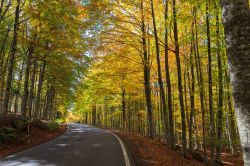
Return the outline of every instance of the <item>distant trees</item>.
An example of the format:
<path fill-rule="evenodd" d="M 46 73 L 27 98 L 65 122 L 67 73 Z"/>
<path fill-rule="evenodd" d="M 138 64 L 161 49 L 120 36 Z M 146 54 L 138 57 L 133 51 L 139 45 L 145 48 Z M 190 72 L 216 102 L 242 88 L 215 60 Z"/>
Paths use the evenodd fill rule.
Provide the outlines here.
<path fill-rule="evenodd" d="M 223 17 L 218 1 L 214 0 L 201 1 L 197 0 L 186 1 L 174 0 L 157 1 L 153 0 L 104 1 L 100 0 L 85 2 L 56 0 L 36 1 L 27 1 L 17 0 L 9 1 L 1 0 L 0 5 L 0 114 L 14 113 L 21 114 L 24 118 L 53 119 L 61 111 L 60 115 L 72 118 L 81 116 L 84 122 L 94 125 L 136 133 L 154 138 L 164 139 L 172 149 L 180 145 L 184 157 L 189 149 L 192 153 L 197 150 L 202 152 L 205 163 L 215 165 L 221 161 L 221 152 L 223 148 L 228 148 L 235 154 L 239 145 L 238 132 L 241 139 L 245 163 L 249 163 L 248 153 L 249 149 L 249 93 L 247 88 L 249 84 L 249 29 L 249 1 L 245 0 L 222 1 Z M 233 86 L 234 105 L 232 99 L 228 66 L 230 70 L 230 75 Z M 235 120 L 234 107 L 237 115 L 238 129 Z"/>
<path fill-rule="evenodd" d="M 74 109 L 76 114 L 83 115 L 83 119 L 91 124 L 92 107 L 96 105 L 96 124 L 104 127 L 137 133 L 166 140 L 168 145 L 172 148 L 180 145 L 184 156 L 188 150 L 195 151 L 202 151 L 205 164 L 215 164 L 221 161 L 221 149 L 230 148 L 233 153 L 239 144 L 237 138 L 237 131 L 230 88 L 224 39 L 221 19 L 221 10 L 217 1 L 199 1 L 195 0 L 183 2 L 176 0 L 159 2 L 155 0 L 146 1 L 142 0 L 130 1 L 123 1 L 101 2 L 100 6 L 108 4 L 110 12 L 106 17 L 98 36 L 99 40 L 94 59 L 87 75 L 82 81 L 82 86 L 78 88 L 76 103 Z M 212 161 L 207 161 L 208 157 L 212 157 Z M 120 76 L 126 73 L 126 77 Z"/>
<path fill-rule="evenodd" d="M 80 3 L 57 0 L 40 2 L 32 1 L 26 1 L 18 0 L 8 1 L 2 0 L 0 4 L 0 80 L 0 114 L 17 113 L 23 117 L 51 119 L 55 118 L 57 110 L 66 112 L 67 108 L 63 110 L 59 109 L 64 105 L 68 108 L 69 101 L 73 99 L 72 89 L 77 83 L 77 78 L 85 69 L 84 58 L 83 34 L 86 28 L 93 26 L 93 23 L 81 21 L 90 9 L 88 7 L 84 8 Z"/>

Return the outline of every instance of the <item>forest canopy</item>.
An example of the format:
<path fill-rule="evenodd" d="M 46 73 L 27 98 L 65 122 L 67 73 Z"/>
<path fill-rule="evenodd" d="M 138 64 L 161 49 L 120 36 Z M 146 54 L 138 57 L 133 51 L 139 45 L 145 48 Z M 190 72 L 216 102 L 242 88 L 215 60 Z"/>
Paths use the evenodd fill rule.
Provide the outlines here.
<path fill-rule="evenodd" d="M 9 113 L 19 114 L 23 117 L 28 118 L 52 120 L 60 118 L 67 121 L 78 121 L 95 126 L 136 133 L 146 136 L 163 139 L 173 149 L 181 145 L 182 155 L 186 155 L 188 150 L 201 150 L 206 163 L 209 154 L 213 162 L 221 162 L 221 149 L 230 149 L 232 154 L 239 153 L 240 141 L 240 136 L 246 143 L 244 134 L 250 128 L 246 127 L 238 130 L 234 106 L 240 108 L 237 101 L 235 106 L 233 101 L 233 91 L 230 82 L 229 63 L 233 73 L 235 63 L 228 61 L 227 56 L 233 60 L 234 51 L 229 48 L 236 43 L 230 44 L 230 30 L 237 20 L 232 24 L 228 12 L 222 12 L 222 8 L 229 11 L 234 9 L 241 4 L 243 16 L 249 8 L 249 1 L 243 0 L 238 4 L 234 1 L 220 3 L 216 0 L 103 0 L 1 0 L 0 7 L 0 113 L 5 115 Z M 250 23 L 249 14 L 242 18 L 238 15 L 243 21 L 241 28 Z M 238 40 L 244 39 L 246 44 L 249 40 L 243 37 Z M 240 30 L 239 26 L 233 30 Z"/>

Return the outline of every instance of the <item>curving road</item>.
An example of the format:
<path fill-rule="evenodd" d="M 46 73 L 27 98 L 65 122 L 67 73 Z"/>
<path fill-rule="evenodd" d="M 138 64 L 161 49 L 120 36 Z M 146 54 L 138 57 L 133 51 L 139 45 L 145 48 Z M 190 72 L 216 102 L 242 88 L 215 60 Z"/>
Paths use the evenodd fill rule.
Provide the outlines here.
<path fill-rule="evenodd" d="M 132 161 L 130 156 L 128 155 L 124 146 L 116 136 L 109 132 L 101 129 L 90 127 L 86 125 L 76 124 L 69 124 L 69 130 L 63 135 L 55 139 L 48 142 L 35 147 L 16 154 L 11 156 L 6 157 L 0 160 L 0 166 L 127 166 L 134 165 L 129 161 Z"/>

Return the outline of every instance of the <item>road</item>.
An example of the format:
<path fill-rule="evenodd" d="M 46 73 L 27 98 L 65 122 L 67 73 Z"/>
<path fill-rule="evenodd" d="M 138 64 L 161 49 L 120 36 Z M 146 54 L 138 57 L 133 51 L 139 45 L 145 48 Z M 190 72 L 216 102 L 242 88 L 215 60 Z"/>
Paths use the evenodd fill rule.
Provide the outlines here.
<path fill-rule="evenodd" d="M 63 135 L 55 139 L 48 142 L 24 151 L 11 156 L 6 157 L 0 160 L 0 166 L 129 166 L 133 166 L 131 158 L 127 153 L 126 149 L 123 144 L 119 142 L 118 138 L 111 133 L 105 130 L 91 127 L 86 125 L 78 124 L 69 124 L 69 130 Z"/>

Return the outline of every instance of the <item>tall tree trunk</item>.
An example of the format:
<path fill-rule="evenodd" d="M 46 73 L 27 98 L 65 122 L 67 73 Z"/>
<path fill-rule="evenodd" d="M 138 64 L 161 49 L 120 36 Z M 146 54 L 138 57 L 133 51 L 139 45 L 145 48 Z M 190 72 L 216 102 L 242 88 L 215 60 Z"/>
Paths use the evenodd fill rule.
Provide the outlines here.
<path fill-rule="evenodd" d="M 126 131 L 126 97 L 125 99 L 126 95 L 126 92 L 124 86 L 122 89 L 122 130 L 125 131 Z"/>
<path fill-rule="evenodd" d="M 194 70 L 194 66 L 193 61 L 194 63 L 193 56 L 194 51 L 195 53 L 194 42 L 194 31 L 193 33 L 194 26 L 194 22 L 192 25 L 192 37 L 190 51 L 190 63 L 191 77 L 191 81 L 188 73 L 189 86 L 190 84 L 189 88 L 190 104 L 190 110 L 189 127 L 189 146 L 192 152 L 193 148 L 193 123 L 194 119 L 195 105 L 194 92 L 195 94 L 195 81 Z"/>
<path fill-rule="evenodd" d="M 216 1 L 214 1 L 215 5 L 216 15 L 216 47 L 218 66 L 218 86 L 219 90 L 218 103 L 217 124 L 217 133 L 216 152 L 216 160 L 220 162 L 221 162 L 221 154 L 222 142 L 223 124 L 223 83 L 222 66 L 221 57 L 220 34 L 219 15 L 219 9 Z"/>
<path fill-rule="evenodd" d="M 229 70 L 225 71 L 225 78 L 227 90 L 226 97 L 228 107 L 229 117 L 229 121 L 230 127 L 229 125 L 230 132 L 230 136 L 232 144 L 231 151 L 232 154 L 235 154 L 237 150 L 237 148 L 236 143 L 238 138 L 237 137 L 237 131 L 235 121 L 235 113 L 233 109 L 232 99 L 231 92 L 230 79 L 228 75 L 228 71 Z"/>
<path fill-rule="evenodd" d="M 169 132 L 169 139 L 168 139 L 170 147 L 173 149 L 175 148 L 175 140 L 173 116 L 173 112 L 172 97 L 171 79 L 170 76 L 169 61 L 168 44 L 168 34 L 169 36 L 168 30 L 169 26 L 168 25 L 168 13 L 169 9 L 168 5 L 169 1 L 167 0 L 166 0 L 165 5 L 165 63 L 166 81 L 167 96 L 168 106 L 168 110 L 169 116 L 168 114 Z"/>
<path fill-rule="evenodd" d="M 15 0 L 17 1 L 17 5 L 15 11 L 15 18 L 13 34 L 13 39 L 11 44 L 10 55 L 8 67 L 8 71 L 6 85 L 5 95 L 4 99 L 3 108 L 3 113 L 6 114 L 8 113 L 9 100 L 10 96 L 11 89 L 12 83 L 13 71 L 15 58 L 16 54 L 17 44 L 18 35 L 19 23 L 20 5 L 20 0 Z"/>
<path fill-rule="evenodd" d="M 24 65 L 26 60 L 24 57 L 23 61 L 19 74 L 19 80 L 18 78 L 17 88 L 18 92 L 16 93 L 15 104 L 15 113 L 16 113 L 20 112 L 18 111 L 19 99 L 21 92 L 20 88 L 21 90 L 21 83 L 23 75 Z"/>
<path fill-rule="evenodd" d="M 21 111 L 22 117 L 26 117 L 27 115 L 27 108 L 29 93 L 29 81 L 30 73 L 31 61 L 32 55 L 34 51 L 34 46 L 30 46 L 29 51 L 27 56 L 26 65 L 25 75 L 24 82 L 24 92 L 22 100 Z"/>
<path fill-rule="evenodd" d="M 195 42 L 194 46 L 196 51 L 194 52 L 196 63 L 196 69 L 198 81 L 199 87 L 200 103 L 202 114 L 202 141 L 204 156 L 204 160 L 205 166 L 207 163 L 207 157 L 206 142 L 206 138 L 205 119 L 205 114 L 204 97 L 204 85 L 203 81 L 202 68 L 200 54 L 199 46 L 198 33 L 197 16 L 197 10 L 194 6 L 193 12 L 194 10 L 194 14 L 195 32 Z"/>
<path fill-rule="evenodd" d="M 29 96 L 28 109 L 29 117 L 32 117 L 32 107 L 34 99 L 34 92 L 35 82 L 35 78 L 37 70 L 37 62 L 38 61 L 34 60 L 33 65 L 33 69 L 31 77 L 31 81 L 30 88 Z"/>
<path fill-rule="evenodd" d="M 96 106 L 92 106 L 92 126 L 96 126 L 96 112 L 97 114 Z"/>
<path fill-rule="evenodd" d="M 250 99 L 250 83 L 250 46 L 249 42 L 250 40 L 250 21 L 249 0 L 228 0 L 222 2 L 223 12 L 223 21 L 225 29 L 225 36 L 227 48 L 227 53 L 229 65 L 230 72 L 231 82 L 233 86 L 233 92 L 237 122 L 239 130 L 240 139 L 243 153 L 244 163 L 245 166 L 250 166 L 250 105 L 249 101 Z"/>
<path fill-rule="evenodd" d="M 178 78 L 178 82 L 179 100 L 181 114 L 182 124 L 182 153 L 185 157 L 186 153 L 187 140 L 186 137 L 186 129 L 185 114 L 183 98 L 183 94 L 182 79 L 181 63 L 180 60 L 179 46 L 178 35 L 177 16 L 176 9 L 176 2 L 177 1 L 173 0 L 173 13 L 174 33 L 175 49 L 176 61 Z"/>
<path fill-rule="evenodd" d="M 55 108 L 56 91 L 54 86 L 52 86 L 50 92 L 51 90 L 50 95 L 49 110 L 49 115 L 48 119 L 51 120 L 53 120 L 54 116 Z"/>
<path fill-rule="evenodd" d="M 49 87 L 47 87 L 46 94 L 46 96 L 45 94 L 43 101 L 44 99 L 43 106 L 43 113 L 42 111 L 43 115 L 43 119 L 47 119 L 48 112 L 49 110 L 48 111 L 49 102 L 50 92 Z"/>
<path fill-rule="evenodd" d="M 9 33 L 11 29 L 10 25 L 7 33 L 6 31 L 6 34 L 3 40 L 3 41 L 0 51 L 1 62 L 0 67 L 0 86 L 1 84 L 0 91 L 0 113 L 4 112 L 3 111 L 4 94 L 5 78 L 8 65 L 9 58 L 9 54 L 7 54 L 7 57 L 5 57 L 6 53 L 4 52 L 8 50 L 4 47 L 6 47 L 7 39 Z"/>
<path fill-rule="evenodd" d="M 1 112 L 3 112 L 4 108 L 3 107 L 4 103 L 3 105 L 4 101 L 4 93 L 5 95 L 4 91 L 5 85 L 5 80 L 6 72 L 8 64 L 9 57 L 8 55 L 2 71 L 1 87 L 0 92 L 1 92 L 0 95 L 0 100 L 1 98 L 0 102 L 1 106 L 0 104 L 1 108 Z"/>
<path fill-rule="evenodd" d="M 156 26 L 155 14 L 154 9 L 154 5 L 153 0 L 150 0 L 151 6 L 151 11 L 153 22 L 154 33 L 156 49 L 157 68 L 158 76 L 158 82 L 160 89 L 160 95 L 162 100 L 163 118 L 164 122 L 165 134 L 166 139 L 170 138 L 169 137 L 168 135 L 169 133 L 168 116 L 167 112 L 165 96 L 164 88 L 162 78 L 161 68 L 160 51 L 158 36 L 158 34 Z"/>
<path fill-rule="evenodd" d="M 144 76 L 144 82 L 145 94 L 146 102 L 147 114 L 149 126 L 149 136 L 153 138 L 154 136 L 154 131 L 153 118 L 153 114 L 151 96 L 150 79 L 150 56 L 148 52 L 147 51 L 147 46 L 146 37 L 145 26 L 144 9 L 144 4 L 143 0 L 141 2 L 141 8 L 142 24 L 141 28 L 142 34 L 142 40 L 143 58 Z"/>
<path fill-rule="evenodd" d="M 41 96 L 43 81 L 45 72 L 46 62 L 47 61 L 43 61 L 42 64 L 39 75 L 38 87 L 37 92 L 37 97 L 35 105 L 35 118 L 39 119 L 40 118 L 39 114 L 40 116 L 40 108 Z"/>
<path fill-rule="evenodd" d="M 210 153 L 212 165 L 214 165 L 214 160 L 215 154 L 214 156 L 215 140 L 214 138 L 215 134 L 215 127 L 214 118 L 213 101 L 213 90 L 212 73 L 212 63 L 211 48 L 211 44 L 210 29 L 209 12 L 210 4 L 210 0 L 207 0 L 206 3 L 206 24 L 207 32 L 206 30 L 207 36 L 207 42 L 208 60 L 208 82 L 209 104 L 210 122 Z"/>

